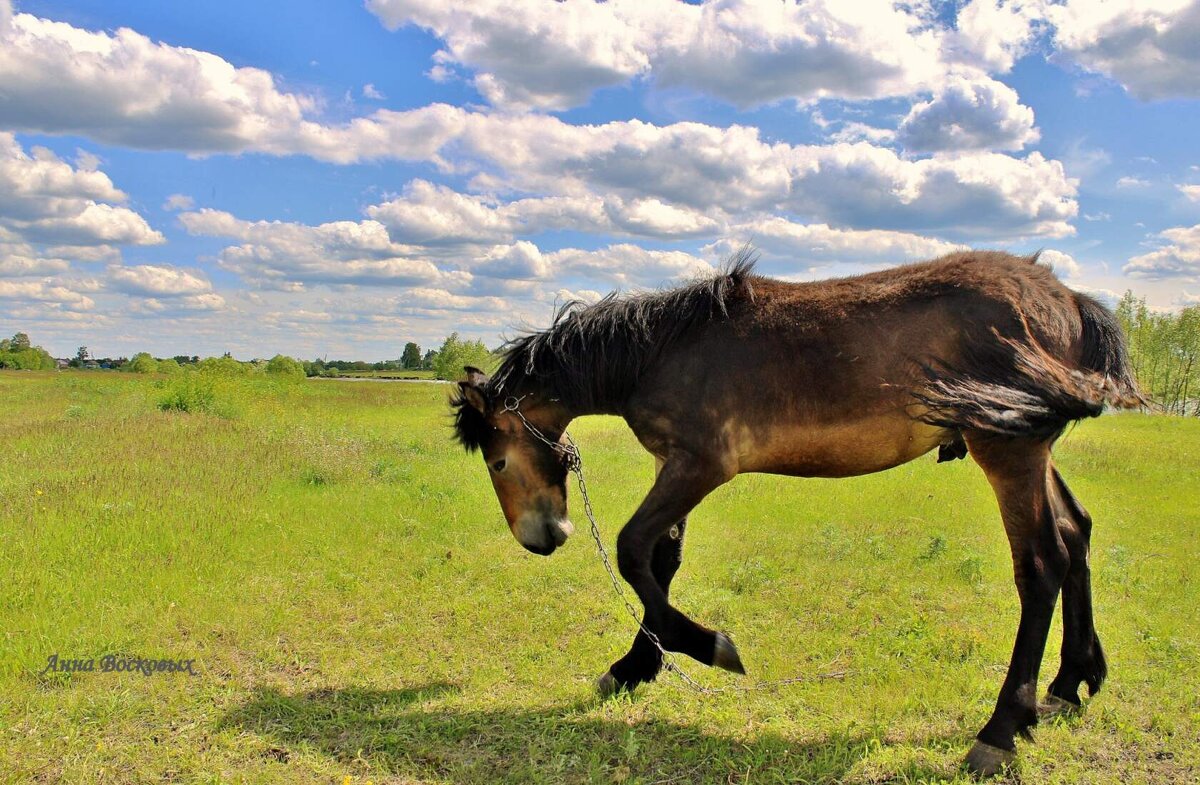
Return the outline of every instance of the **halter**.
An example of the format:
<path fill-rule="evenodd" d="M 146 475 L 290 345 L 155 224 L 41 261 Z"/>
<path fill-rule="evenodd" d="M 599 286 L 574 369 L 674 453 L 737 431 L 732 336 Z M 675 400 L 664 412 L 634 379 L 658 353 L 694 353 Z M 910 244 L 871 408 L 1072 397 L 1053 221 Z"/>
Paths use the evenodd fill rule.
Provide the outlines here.
<path fill-rule="evenodd" d="M 733 685 L 715 688 L 702 685 L 685 672 L 679 665 L 674 654 L 663 647 L 657 635 L 646 628 L 636 608 L 627 595 L 603 543 L 597 520 L 589 497 L 583 472 L 581 452 L 570 434 L 564 430 L 567 444 L 551 441 L 537 428 L 529 422 L 519 408 L 520 404 L 529 394 L 520 397 L 509 396 L 504 399 L 503 409 L 516 415 L 532 436 L 552 449 L 563 457 L 567 470 L 575 474 L 583 501 L 585 514 L 589 521 L 591 534 L 614 589 L 639 629 L 660 653 L 663 670 L 677 674 L 685 685 L 695 693 L 709 695 L 733 692 L 740 693 L 771 689 L 797 683 L 846 678 L 847 670 L 832 671 L 809 676 L 803 676 L 767 681 L 759 681 L 751 685 Z"/>

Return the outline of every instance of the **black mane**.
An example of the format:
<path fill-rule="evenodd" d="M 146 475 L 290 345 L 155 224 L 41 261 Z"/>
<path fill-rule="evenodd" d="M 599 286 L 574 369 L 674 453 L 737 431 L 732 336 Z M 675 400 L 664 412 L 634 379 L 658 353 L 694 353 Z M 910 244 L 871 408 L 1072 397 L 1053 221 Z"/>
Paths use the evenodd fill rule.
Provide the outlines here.
<path fill-rule="evenodd" d="M 532 386 L 561 401 L 570 409 L 589 412 L 603 411 L 626 399 L 646 370 L 656 362 L 663 350 L 679 338 L 717 318 L 726 316 L 729 303 L 737 296 L 752 297 L 750 278 L 758 257 L 747 247 L 732 256 L 717 275 L 674 289 L 625 295 L 610 294 L 590 306 L 575 300 L 561 306 L 548 329 L 521 335 L 505 344 L 504 359 L 488 386 L 494 395 L 511 394 Z"/>
<path fill-rule="evenodd" d="M 641 377 L 672 342 L 718 317 L 724 317 L 735 297 L 753 298 L 751 279 L 757 256 L 748 246 L 730 257 L 717 275 L 674 289 L 623 295 L 613 292 L 592 305 L 572 300 L 558 309 L 548 329 L 527 333 L 505 343 L 503 361 L 488 384 L 487 396 L 492 402 L 533 387 L 576 411 L 595 412 L 606 411 L 627 398 Z M 492 426 L 458 391 L 452 398 L 455 437 L 469 452 L 480 448 Z"/>

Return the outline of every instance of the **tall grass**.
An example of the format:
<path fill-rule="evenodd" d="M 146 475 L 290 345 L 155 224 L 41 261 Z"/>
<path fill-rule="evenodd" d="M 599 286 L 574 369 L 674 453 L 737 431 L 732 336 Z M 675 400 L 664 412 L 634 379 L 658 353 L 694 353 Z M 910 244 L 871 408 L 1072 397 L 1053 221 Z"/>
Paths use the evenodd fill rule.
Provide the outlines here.
<path fill-rule="evenodd" d="M 635 695 L 600 704 L 591 683 L 628 645 L 633 631 L 584 532 L 549 560 L 526 553 L 511 539 L 478 456 L 467 457 L 449 441 L 444 388 L 434 385 L 215 379 L 208 405 L 162 407 L 177 380 L 95 373 L 0 374 L 0 696 L 0 782 L 664 782 L 966 782 L 957 762 L 990 710 L 1015 634 L 1017 606 L 1008 555 L 991 492 L 975 465 L 921 460 L 877 476 L 837 481 L 744 476 L 715 492 L 694 514 L 673 601 L 700 621 L 730 631 L 755 679 L 846 670 L 843 680 L 815 680 L 774 692 L 696 697 L 669 675 Z M 1196 490 L 1200 476 L 1200 422 L 1125 414 L 1084 423 L 1056 451 L 1065 476 L 1096 519 L 1093 560 L 1098 626 L 1110 658 L 1112 680 L 1081 717 L 1039 729 L 1037 745 L 1023 744 L 1016 778 L 1054 782 L 1183 782 L 1200 777 L 1200 646 Z M 590 486 L 608 543 L 650 485 L 652 463 L 618 419 L 586 418 L 571 428 L 584 451 Z M 39 673 L 54 653 L 78 659 L 113 654 L 196 659 L 198 674 Z M 694 676 L 714 686 L 736 679 L 686 662 Z M 1057 622 L 1043 671 L 1043 683 L 1057 667 Z"/>

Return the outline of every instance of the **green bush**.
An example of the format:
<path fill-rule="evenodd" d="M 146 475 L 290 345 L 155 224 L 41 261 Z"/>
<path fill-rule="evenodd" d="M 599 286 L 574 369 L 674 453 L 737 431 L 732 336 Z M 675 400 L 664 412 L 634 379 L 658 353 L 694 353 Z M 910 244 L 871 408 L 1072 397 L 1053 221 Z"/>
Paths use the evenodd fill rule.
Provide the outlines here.
<path fill-rule="evenodd" d="M 306 373 L 303 365 L 298 361 L 290 357 L 278 354 L 266 364 L 266 373 L 271 376 L 286 379 L 300 380 L 306 378 Z"/>
<path fill-rule="evenodd" d="M 227 355 L 222 357 L 210 357 L 200 361 L 197 365 L 198 370 L 204 374 L 212 376 L 244 376 L 249 374 L 251 369 L 249 364 L 242 363 Z"/>
<path fill-rule="evenodd" d="M 158 362 L 147 352 L 141 352 L 136 354 L 125 366 L 125 370 L 135 373 L 144 374 L 149 374 L 158 372 L 159 368 Z"/>
<path fill-rule="evenodd" d="M 196 372 L 189 371 L 180 373 L 167 381 L 160 383 L 161 394 L 158 400 L 158 408 L 165 411 L 176 411 L 190 413 L 215 413 L 217 398 L 215 381 L 211 374 L 207 375 Z"/>

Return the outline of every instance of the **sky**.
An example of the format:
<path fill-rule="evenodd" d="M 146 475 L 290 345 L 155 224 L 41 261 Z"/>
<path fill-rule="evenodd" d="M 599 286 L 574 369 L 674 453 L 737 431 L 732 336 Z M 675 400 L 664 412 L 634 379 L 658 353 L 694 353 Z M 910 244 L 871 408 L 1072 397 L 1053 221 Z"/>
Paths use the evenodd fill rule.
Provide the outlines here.
<path fill-rule="evenodd" d="M 747 241 L 761 254 L 759 272 L 796 281 L 852 275 L 970 247 L 1037 252 L 1069 286 L 1112 302 L 1128 289 L 1164 310 L 1200 301 L 1200 0 L 996 0 L 887 2 L 883 0 L 407 0 L 165 3 L 160 0 L 0 0 L 0 336 L 22 331 L 60 357 L 85 344 L 96 357 L 135 353 L 394 360 L 409 340 L 434 349 L 451 330 L 493 346 L 522 329 L 544 326 L 562 302 L 675 284 L 710 272 Z"/>

